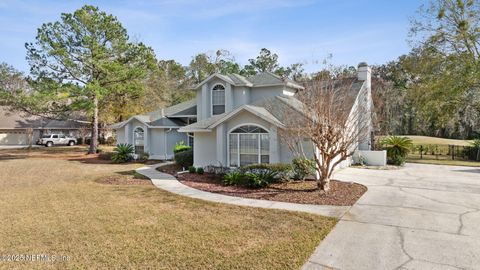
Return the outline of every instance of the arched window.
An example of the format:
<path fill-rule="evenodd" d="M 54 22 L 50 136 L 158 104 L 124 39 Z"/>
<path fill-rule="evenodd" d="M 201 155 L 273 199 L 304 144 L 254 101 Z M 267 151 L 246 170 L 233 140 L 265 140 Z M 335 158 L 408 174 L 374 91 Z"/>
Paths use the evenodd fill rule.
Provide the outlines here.
<path fill-rule="evenodd" d="M 221 114 L 225 112 L 225 90 L 224 86 L 220 84 L 216 84 L 212 89 L 212 115 L 214 115 Z"/>
<path fill-rule="evenodd" d="M 269 135 L 267 131 L 260 127 L 252 125 L 246 125 L 237 128 L 230 132 L 229 137 L 229 166 L 235 167 L 258 163 L 269 163 Z"/>
<path fill-rule="evenodd" d="M 144 152 L 144 132 L 143 128 L 139 127 L 137 127 L 134 131 L 134 140 L 135 154 L 143 154 Z"/>

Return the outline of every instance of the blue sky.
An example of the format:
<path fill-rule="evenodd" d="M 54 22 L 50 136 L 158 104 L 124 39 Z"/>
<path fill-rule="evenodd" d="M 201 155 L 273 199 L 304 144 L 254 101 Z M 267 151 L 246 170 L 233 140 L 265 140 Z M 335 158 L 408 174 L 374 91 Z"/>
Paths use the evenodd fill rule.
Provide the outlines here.
<path fill-rule="evenodd" d="M 0 62 L 6 62 L 23 71 L 28 71 L 28 64 L 25 58 L 24 43 L 34 41 L 37 28 L 43 23 L 58 20 L 61 12 L 71 12 L 85 4 L 91 4 L 117 16 L 129 33 L 132 38 L 143 42 L 154 49 L 158 59 L 173 59 L 187 66 L 193 55 L 202 52 L 213 52 L 218 49 L 225 49 L 231 51 L 238 62 L 245 64 L 249 58 L 254 58 L 264 46 L 277 53 L 281 64 L 286 65 L 297 62 L 304 63 L 306 70 L 310 72 L 320 69 L 322 60 L 332 53 L 331 63 L 342 65 L 355 65 L 362 61 L 366 61 L 372 64 L 380 64 L 394 59 L 410 50 L 407 40 L 409 19 L 424 1 L 418 0 L 404 0 L 400 1 L 382 0 L 251 0 L 229 1 L 212 0 L 200 1 L 193 0 L 87 1 L 74 1 L 46 0 L 40 1 L 0 0 Z"/>

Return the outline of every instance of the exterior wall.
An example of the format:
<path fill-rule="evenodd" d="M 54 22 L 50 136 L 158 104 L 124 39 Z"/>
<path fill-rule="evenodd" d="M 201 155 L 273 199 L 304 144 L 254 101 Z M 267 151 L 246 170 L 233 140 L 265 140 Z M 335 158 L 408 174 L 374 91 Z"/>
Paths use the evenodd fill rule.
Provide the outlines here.
<path fill-rule="evenodd" d="M 178 129 L 147 128 L 144 124 L 139 121 L 134 119 L 122 128 L 116 130 L 117 134 L 117 143 L 124 143 L 133 144 L 133 132 L 138 127 L 142 127 L 144 130 L 144 142 L 145 152 L 150 154 L 150 159 L 156 159 L 161 160 L 173 158 L 173 149 L 176 143 L 182 141 L 187 142 L 187 134 L 178 132 Z"/>
<path fill-rule="evenodd" d="M 251 89 L 248 87 L 232 87 L 233 89 L 233 108 L 231 109 L 234 109 L 243 105 L 250 103 L 250 97 Z"/>
<path fill-rule="evenodd" d="M 210 165 L 218 165 L 216 154 L 217 154 L 216 147 L 217 143 L 216 138 L 216 132 L 199 132 L 194 134 L 194 167 L 204 167 Z"/>
<path fill-rule="evenodd" d="M 173 159 L 174 155 L 173 151 L 175 144 L 181 141 L 183 141 L 186 145 L 188 142 L 187 134 L 178 132 L 178 129 L 166 129 L 165 132 L 167 147 L 166 149 L 167 155 L 166 159 Z"/>
<path fill-rule="evenodd" d="M 278 96 L 283 94 L 284 87 L 282 86 L 274 86 L 270 87 L 260 87 L 252 88 L 250 95 L 250 98 L 249 103 L 250 103 L 272 97 Z"/>
<path fill-rule="evenodd" d="M 125 131 L 125 127 L 122 127 L 124 128 L 118 129 L 116 131 L 116 136 L 117 144 L 124 143 L 126 143 Z"/>
<path fill-rule="evenodd" d="M 280 151 L 281 155 L 280 162 L 283 163 L 291 163 L 291 162 L 296 156 L 296 154 L 291 152 L 289 148 L 285 143 L 281 143 L 281 137 L 280 139 Z M 303 147 L 305 154 L 308 158 L 313 158 L 314 154 L 314 147 L 311 141 L 303 141 Z"/>

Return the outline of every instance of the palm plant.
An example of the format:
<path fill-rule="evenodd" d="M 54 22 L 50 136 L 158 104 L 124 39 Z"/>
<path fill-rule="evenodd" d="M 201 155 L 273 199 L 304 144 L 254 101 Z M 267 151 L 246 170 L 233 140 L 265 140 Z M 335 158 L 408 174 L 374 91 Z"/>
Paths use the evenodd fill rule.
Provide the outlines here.
<path fill-rule="evenodd" d="M 387 150 L 387 155 L 389 163 L 396 165 L 403 165 L 408 154 L 413 145 L 413 143 L 411 139 L 407 137 L 393 136 L 387 136 L 380 141 L 380 143 L 385 150 Z"/>
<path fill-rule="evenodd" d="M 134 147 L 130 144 L 129 144 L 123 143 L 125 144 L 118 144 L 114 150 L 114 154 L 112 156 L 112 160 L 116 163 L 122 163 L 130 161 L 132 159 L 134 152 Z"/>
<path fill-rule="evenodd" d="M 471 143 L 471 147 L 472 147 L 477 150 L 476 156 L 476 160 L 479 161 L 480 161 L 480 138 L 478 138 L 474 140 Z"/>

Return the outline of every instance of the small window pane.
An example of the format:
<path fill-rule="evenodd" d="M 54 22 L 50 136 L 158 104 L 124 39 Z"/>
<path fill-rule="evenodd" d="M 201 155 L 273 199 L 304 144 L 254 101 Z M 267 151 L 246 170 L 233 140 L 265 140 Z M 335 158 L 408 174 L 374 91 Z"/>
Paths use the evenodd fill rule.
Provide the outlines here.
<path fill-rule="evenodd" d="M 238 165 L 238 135 L 236 134 L 230 134 L 229 137 L 229 146 L 230 152 L 229 156 L 230 162 L 230 166 L 235 167 L 239 166 Z"/>
<path fill-rule="evenodd" d="M 225 106 L 223 105 L 213 105 L 213 112 L 212 112 L 214 115 L 221 114 L 225 112 Z"/>

